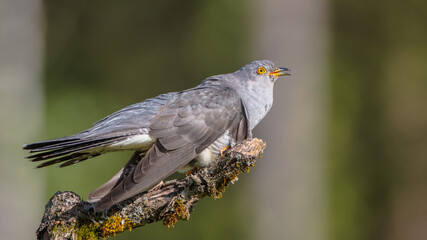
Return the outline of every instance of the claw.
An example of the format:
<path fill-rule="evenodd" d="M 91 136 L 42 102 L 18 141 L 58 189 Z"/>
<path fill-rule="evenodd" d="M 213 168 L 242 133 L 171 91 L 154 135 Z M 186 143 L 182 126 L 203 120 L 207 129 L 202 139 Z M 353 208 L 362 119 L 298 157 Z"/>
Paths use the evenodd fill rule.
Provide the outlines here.
<path fill-rule="evenodd" d="M 224 147 L 220 152 L 220 154 L 222 157 L 224 153 L 228 148 L 229 150 L 229 146 Z"/>

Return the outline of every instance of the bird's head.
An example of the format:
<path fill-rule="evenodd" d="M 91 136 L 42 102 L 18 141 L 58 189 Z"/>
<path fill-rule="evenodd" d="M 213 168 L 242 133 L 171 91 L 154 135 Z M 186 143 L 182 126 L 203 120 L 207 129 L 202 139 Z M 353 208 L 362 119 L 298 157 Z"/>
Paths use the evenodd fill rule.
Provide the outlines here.
<path fill-rule="evenodd" d="M 258 82 L 270 82 L 274 84 L 280 76 L 290 76 L 289 69 L 280 67 L 276 67 L 276 65 L 272 61 L 268 60 L 257 60 L 259 61 L 254 61 L 244 66 L 233 74 L 240 75 L 242 79 L 250 80 Z"/>

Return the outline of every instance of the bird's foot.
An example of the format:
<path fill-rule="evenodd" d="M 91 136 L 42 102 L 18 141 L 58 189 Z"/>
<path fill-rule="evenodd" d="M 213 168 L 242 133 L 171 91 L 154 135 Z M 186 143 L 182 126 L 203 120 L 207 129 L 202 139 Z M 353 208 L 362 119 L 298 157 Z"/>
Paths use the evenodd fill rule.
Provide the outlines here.
<path fill-rule="evenodd" d="M 225 147 L 220 151 L 220 155 L 223 156 L 225 151 L 231 147 L 227 146 Z"/>
<path fill-rule="evenodd" d="M 191 169 L 185 173 L 186 176 L 190 175 L 198 170 L 199 168 L 200 167 L 196 166 L 195 167 Z"/>

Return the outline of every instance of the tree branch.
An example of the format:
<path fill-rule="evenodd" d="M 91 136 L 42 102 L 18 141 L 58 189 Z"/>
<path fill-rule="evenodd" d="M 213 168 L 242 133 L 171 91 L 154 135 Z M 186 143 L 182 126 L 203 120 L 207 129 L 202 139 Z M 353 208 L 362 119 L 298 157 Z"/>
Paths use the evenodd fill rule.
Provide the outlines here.
<path fill-rule="evenodd" d="M 42 221 L 36 233 L 38 239 L 89 239 L 104 238 L 154 222 L 161 221 L 168 227 L 183 219 L 188 220 L 195 204 L 206 195 L 215 198 L 220 198 L 229 184 L 238 181 L 237 176 L 243 172 L 249 172 L 250 167 L 254 165 L 256 158 L 260 156 L 266 145 L 261 139 L 251 139 L 225 151 L 216 164 L 201 169 L 181 179 L 171 180 L 157 186 L 146 192 L 137 195 L 116 205 L 104 212 L 94 212 L 92 204 L 82 200 L 78 195 L 72 192 L 57 192 L 47 203 Z"/>

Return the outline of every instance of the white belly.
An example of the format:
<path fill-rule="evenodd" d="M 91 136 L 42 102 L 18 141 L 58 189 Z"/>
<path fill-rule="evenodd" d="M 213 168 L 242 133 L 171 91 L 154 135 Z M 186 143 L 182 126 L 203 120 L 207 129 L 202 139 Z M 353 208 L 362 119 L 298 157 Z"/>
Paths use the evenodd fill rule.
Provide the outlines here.
<path fill-rule="evenodd" d="M 185 173 L 192 169 L 196 166 L 201 167 L 206 167 L 215 162 L 217 158 L 220 154 L 222 150 L 226 147 L 234 146 L 235 144 L 234 140 L 230 137 L 228 130 L 225 133 L 213 143 L 207 148 L 200 153 L 195 159 L 188 164 L 178 170 L 178 172 L 183 173 Z"/>

